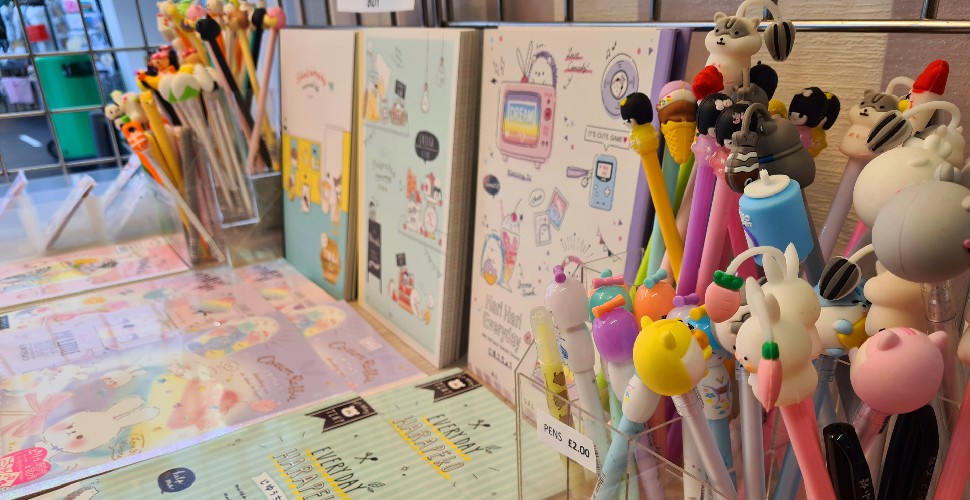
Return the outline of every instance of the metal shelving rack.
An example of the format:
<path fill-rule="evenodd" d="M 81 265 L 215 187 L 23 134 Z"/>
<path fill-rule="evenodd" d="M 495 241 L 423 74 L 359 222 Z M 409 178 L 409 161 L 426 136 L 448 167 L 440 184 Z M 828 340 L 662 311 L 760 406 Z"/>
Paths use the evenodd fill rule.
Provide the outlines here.
<path fill-rule="evenodd" d="M 553 25 L 582 26 L 625 26 L 675 28 L 685 28 L 700 32 L 708 31 L 713 28 L 713 22 L 681 22 L 661 21 L 661 8 L 673 8 L 659 0 L 652 0 L 647 10 L 647 19 L 641 22 L 574 22 L 575 0 L 564 0 L 563 8 L 564 18 L 563 22 L 549 23 L 516 22 L 507 20 L 509 0 L 494 0 L 498 21 L 462 21 L 455 18 L 455 0 L 416 0 L 416 7 L 420 12 L 415 23 L 401 22 L 402 18 L 414 18 L 412 13 L 390 13 L 389 24 L 393 26 L 418 24 L 423 26 L 488 28 L 503 25 L 536 26 Z M 963 34 L 970 33 L 970 20 L 937 20 L 939 0 L 922 0 L 919 19 L 803 20 L 793 20 L 798 30 L 808 32 L 848 33 L 853 32 L 880 33 Z M 58 169 L 66 175 L 70 168 L 110 163 L 122 164 L 127 155 L 121 151 L 116 133 L 109 133 L 113 156 L 73 161 L 66 161 L 53 124 L 52 116 L 59 113 L 96 112 L 105 105 L 52 110 L 47 105 L 42 84 L 38 79 L 41 110 L 0 114 L 0 120 L 44 116 L 51 130 L 57 155 L 56 162 L 22 168 L 30 172 Z M 32 63 L 39 57 L 50 55 L 88 55 L 94 65 L 99 54 L 139 51 L 146 54 L 158 47 L 150 44 L 145 28 L 141 2 L 135 1 L 142 44 L 123 48 L 92 49 L 91 36 L 86 17 L 81 15 L 88 50 L 36 54 L 28 40 L 26 54 L 0 55 L 0 60 L 25 59 Z M 282 0 L 284 7 L 294 11 L 292 18 L 306 26 L 308 6 L 321 0 Z M 322 0 L 328 26 L 336 14 L 333 5 L 336 0 Z M 26 32 L 26 24 L 20 13 L 25 0 L 12 0 L 20 27 Z M 359 14 L 351 16 L 354 25 L 364 25 L 365 17 Z M 0 151 L 0 173 L 6 176 L 7 172 L 2 151 Z M 98 88 L 103 102 L 105 93 L 101 79 L 96 76 Z"/>

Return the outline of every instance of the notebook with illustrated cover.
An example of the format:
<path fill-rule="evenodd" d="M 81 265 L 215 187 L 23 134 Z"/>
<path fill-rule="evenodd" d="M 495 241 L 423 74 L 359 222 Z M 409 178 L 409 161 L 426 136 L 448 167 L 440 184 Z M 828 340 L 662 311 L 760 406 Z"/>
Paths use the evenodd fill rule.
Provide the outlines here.
<path fill-rule="evenodd" d="M 617 256 L 613 272 L 620 274 L 631 228 L 645 226 L 646 205 L 641 192 L 646 189 L 639 155 L 628 148 L 629 129 L 621 121 L 619 105 L 624 96 L 637 91 L 653 96 L 669 79 L 676 32 L 651 28 L 548 27 L 509 27 L 484 32 L 478 172 L 475 182 L 476 207 L 474 211 L 468 368 L 509 400 L 514 400 L 514 369 L 532 341 L 529 313 L 541 304 L 556 265 L 564 266 L 568 275 L 590 261 Z"/>
<path fill-rule="evenodd" d="M 356 32 L 351 30 L 327 29 L 286 29 L 281 32 L 280 66 L 284 213 L 285 258 L 306 276 L 338 299 L 352 299 L 355 291 L 355 259 L 353 193 L 353 141 Z M 322 47 L 326 49 L 326 57 L 321 56 Z"/>
<path fill-rule="evenodd" d="M 358 202 L 359 302 L 414 349 L 440 368 L 459 357 L 465 326 L 467 291 L 468 225 L 475 168 L 478 95 L 481 50 L 480 33 L 469 29 L 366 29 L 361 35 L 358 65 L 358 140 L 360 180 Z"/>
<path fill-rule="evenodd" d="M 289 499 L 366 498 L 515 498 L 517 492 L 516 414 L 468 374 L 456 370 L 370 396 L 352 394 L 333 398 L 312 407 L 284 415 L 206 443 L 67 486 L 38 498 L 47 499 L 106 497 L 111 498 L 154 498 L 161 494 L 183 495 L 187 498 L 284 498 Z M 559 455 L 552 448 L 540 447 L 530 453 L 530 460 L 520 466 L 523 476 L 530 478 L 548 477 L 563 466 Z M 562 488 L 554 481 L 532 481 L 539 498 L 551 497 Z"/>

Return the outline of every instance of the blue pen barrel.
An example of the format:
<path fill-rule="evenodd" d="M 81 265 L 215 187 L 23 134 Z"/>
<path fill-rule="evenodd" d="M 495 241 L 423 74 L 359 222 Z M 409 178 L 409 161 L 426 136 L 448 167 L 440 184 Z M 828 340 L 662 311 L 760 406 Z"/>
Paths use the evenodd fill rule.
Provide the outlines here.
<path fill-rule="evenodd" d="M 627 468 L 629 451 L 628 440 L 621 436 L 615 436 L 610 445 L 602 466 L 596 489 L 592 497 L 595 500 L 611 500 L 616 496 L 617 490 L 621 483 L 622 474 Z M 623 417 L 620 422 L 617 430 L 628 436 L 634 436 L 642 431 L 644 424 L 635 422 Z"/>
<path fill-rule="evenodd" d="M 772 246 L 784 252 L 789 244 L 794 244 L 800 260 L 804 260 L 811 252 L 814 246 L 810 224 L 799 184 L 785 175 L 768 175 L 766 171 L 761 171 L 761 179 L 747 185 L 739 201 L 739 213 L 750 248 L 761 246 Z M 763 257 L 759 255 L 754 257 L 757 264 L 761 265 Z"/>

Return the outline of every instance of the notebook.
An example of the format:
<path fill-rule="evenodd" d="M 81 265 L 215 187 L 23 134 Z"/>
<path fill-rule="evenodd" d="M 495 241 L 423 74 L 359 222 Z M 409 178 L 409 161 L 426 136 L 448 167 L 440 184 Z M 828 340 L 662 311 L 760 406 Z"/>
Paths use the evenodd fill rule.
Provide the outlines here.
<path fill-rule="evenodd" d="M 454 361 L 461 351 L 467 296 L 468 221 L 471 217 L 471 199 L 475 160 L 474 139 L 477 128 L 477 102 L 480 65 L 480 34 L 472 29 L 371 29 L 362 32 L 358 86 L 360 174 L 358 233 L 359 241 L 359 301 L 415 350 L 439 367 Z"/>
<path fill-rule="evenodd" d="M 465 372 L 449 371 L 408 386 L 370 396 L 347 395 L 331 399 L 306 410 L 296 411 L 200 445 L 137 465 L 82 481 L 40 497 L 44 499 L 107 497 L 153 498 L 161 494 L 180 494 L 189 498 L 501 498 L 513 498 L 517 495 L 516 433 L 514 413 Z M 535 490 L 545 498 L 561 491 L 561 483 L 532 480 L 552 474 L 563 466 L 555 450 L 543 447 L 530 454 L 530 461 L 521 465 L 524 480 L 539 484 Z"/>
<path fill-rule="evenodd" d="M 218 287 L 210 291 L 187 294 L 163 303 L 150 303 L 37 328 L 12 331 L 0 336 L 0 440 L 3 444 L 0 498 L 9 492 L 24 495 L 168 453 L 351 390 L 367 394 L 422 377 L 422 372 L 392 347 L 344 301 L 296 307 L 293 294 L 287 302 L 267 302 L 263 282 Z M 71 424 L 82 431 L 85 441 L 72 444 Z"/>
<path fill-rule="evenodd" d="M 569 274 L 593 260 L 616 257 L 614 272 L 621 274 L 630 228 L 644 226 L 645 204 L 636 197 L 645 187 L 639 156 L 627 147 L 629 132 L 620 119 L 619 102 L 634 90 L 653 96 L 669 78 L 675 32 L 668 30 L 640 28 L 529 28 L 509 27 L 484 32 L 478 175 L 475 184 L 476 207 L 474 220 L 468 367 L 510 401 L 514 398 L 514 369 L 532 341 L 529 314 L 532 309 L 543 304 L 544 291 L 553 276 L 553 267 L 562 264 Z"/>
<path fill-rule="evenodd" d="M 286 29 L 281 32 L 280 66 L 283 149 L 283 204 L 285 255 L 288 261 L 310 279 L 336 298 L 352 299 L 355 291 L 355 257 L 353 209 L 353 151 L 354 93 L 356 32 L 349 30 L 321 29 Z M 326 57 L 321 57 L 320 49 L 326 47 Z"/>

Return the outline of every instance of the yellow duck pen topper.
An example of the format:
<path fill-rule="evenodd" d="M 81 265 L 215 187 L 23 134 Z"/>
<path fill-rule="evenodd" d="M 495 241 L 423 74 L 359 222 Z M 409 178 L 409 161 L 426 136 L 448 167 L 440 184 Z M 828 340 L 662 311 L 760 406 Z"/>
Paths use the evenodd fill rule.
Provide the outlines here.
<path fill-rule="evenodd" d="M 704 333 L 691 330 L 683 321 L 672 319 L 651 320 L 647 315 L 641 319 L 641 332 L 634 345 L 634 362 L 637 373 L 646 385 L 659 394 L 667 396 L 681 395 L 689 392 L 707 373 L 706 360 L 711 354 L 711 346 L 702 347 L 700 339 Z"/>
<path fill-rule="evenodd" d="M 703 332 L 691 330 L 683 321 L 671 319 L 664 319 L 654 322 L 644 316 L 641 325 L 642 330 L 634 345 L 634 363 L 637 375 L 650 390 L 656 393 L 672 397 L 676 410 L 683 420 L 686 430 L 695 439 L 695 446 L 700 462 L 716 491 L 730 499 L 737 499 L 737 491 L 715 442 L 712 431 L 705 418 L 701 401 L 696 386 L 708 372 L 706 361 L 712 351 Z"/>

